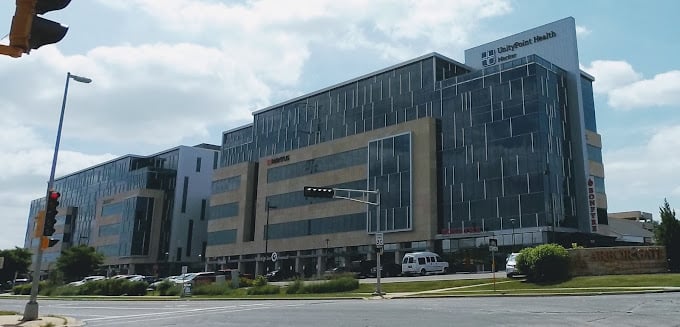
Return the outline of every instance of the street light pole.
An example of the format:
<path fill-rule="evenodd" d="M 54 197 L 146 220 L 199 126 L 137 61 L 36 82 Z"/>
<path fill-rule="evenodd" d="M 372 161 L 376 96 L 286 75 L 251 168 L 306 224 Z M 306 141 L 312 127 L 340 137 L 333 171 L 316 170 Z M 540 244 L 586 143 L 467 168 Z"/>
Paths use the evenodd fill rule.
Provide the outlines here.
<path fill-rule="evenodd" d="M 45 204 L 45 210 L 47 205 L 47 199 L 54 186 L 55 173 L 62 128 L 66 102 L 69 83 L 70 79 L 83 83 L 90 83 L 92 80 L 88 78 L 75 75 L 73 75 L 69 72 L 67 72 L 59 122 L 57 132 L 50 175 L 47 188 Z M 38 287 L 39 283 L 42 259 L 42 249 L 40 243 L 42 242 L 38 242 L 33 267 L 33 274 L 31 290 L 29 301 L 25 307 L 23 321 L 30 321 L 38 319 L 39 307 L 37 301 Z"/>
<path fill-rule="evenodd" d="M 514 252 L 515 250 L 515 236 L 514 238 L 515 232 L 515 219 L 513 218 L 510 219 L 512 226 L 512 248 L 511 252 Z"/>

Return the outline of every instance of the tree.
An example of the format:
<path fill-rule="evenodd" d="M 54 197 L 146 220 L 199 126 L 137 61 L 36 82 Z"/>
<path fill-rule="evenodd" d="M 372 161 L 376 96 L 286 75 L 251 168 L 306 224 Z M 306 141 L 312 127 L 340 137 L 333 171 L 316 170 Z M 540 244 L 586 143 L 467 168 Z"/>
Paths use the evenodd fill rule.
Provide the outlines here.
<path fill-rule="evenodd" d="M 675 272 L 680 271 L 680 222 L 676 219 L 676 215 L 674 210 L 670 208 L 668 201 L 664 198 L 664 205 L 660 209 L 661 222 L 655 227 L 655 237 L 657 243 L 665 246 L 668 262 L 668 267 L 670 270 Z"/>
<path fill-rule="evenodd" d="M 99 267 L 103 263 L 104 257 L 101 253 L 96 252 L 95 248 L 84 245 L 78 245 L 63 251 L 57 260 L 56 265 L 57 269 L 62 272 L 65 280 L 70 281 L 80 280 L 85 277 L 93 274 Z"/>
<path fill-rule="evenodd" d="M 27 249 L 15 247 L 15 249 L 9 250 L 0 250 L 0 257 L 4 257 L 4 264 L 2 269 L 0 269 L 0 284 L 5 284 L 9 281 L 13 281 L 15 274 L 20 275 L 26 274 L 31 263 L 32 256 L 31 252 Z"/>

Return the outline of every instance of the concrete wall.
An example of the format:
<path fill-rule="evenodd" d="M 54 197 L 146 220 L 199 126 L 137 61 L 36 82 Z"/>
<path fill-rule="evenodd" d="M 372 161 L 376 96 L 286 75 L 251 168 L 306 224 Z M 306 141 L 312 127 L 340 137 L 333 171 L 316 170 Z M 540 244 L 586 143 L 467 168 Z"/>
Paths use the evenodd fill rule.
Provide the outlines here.
<path fill-rule="evenodd" d="M 664 247 L 658 246 L 642 246 L 638 247 L 617 247 L 569 249 L 571 261 L 571 276 L 630 274 L 657 273 L 667 272 L 666 252 Z"/>

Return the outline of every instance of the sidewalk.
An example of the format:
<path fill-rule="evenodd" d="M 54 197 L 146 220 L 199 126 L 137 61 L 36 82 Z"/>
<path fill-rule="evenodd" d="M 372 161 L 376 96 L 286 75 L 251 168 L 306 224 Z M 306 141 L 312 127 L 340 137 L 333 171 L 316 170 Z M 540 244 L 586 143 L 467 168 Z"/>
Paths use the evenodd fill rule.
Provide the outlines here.
<path fill-rule="evenodd" d="M 0 315 L 0 327 L 11 327 L 15 326 L 28 327 L 45 327 L 43 326 L 65 327 L 63 326 L 72 327 L 83 326 L 83 323 L 74 319 L 69 317 L 53 316 L 47 316 L 39 317 L 38 320 L 30 321 L 22 321 L 23 315 Z"/>

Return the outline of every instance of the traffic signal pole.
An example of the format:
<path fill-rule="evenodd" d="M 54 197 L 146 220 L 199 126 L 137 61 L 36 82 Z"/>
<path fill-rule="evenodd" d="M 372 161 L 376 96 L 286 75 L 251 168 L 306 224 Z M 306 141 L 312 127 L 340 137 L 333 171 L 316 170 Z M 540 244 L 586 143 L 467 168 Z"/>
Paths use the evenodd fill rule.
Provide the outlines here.
<path fill-rule="evenodd" d="M 386 294 L 381 291 L 381 257 L 384 245 L 383 244 L 383 235 L 380 224 L 380 194 L 379 190 L 364 190 L 350 189 L 334 188 L 310 186 L 305 186 L 303 189 L 303 193 L 305 197 L 327 198 L 338 198 L 372 205 L 377 207 L 376 227 L 376 242 L 375 246 L 376 252 L 376 288 L 373 295 L 381 296 Z M 376 198 L 376 201 L 371 201 L 369 197 L 373 194 Z M 360 196 L 360 199 L 354 196 L 357 192 Z"/>
<path fill-rule="evenodd" d="M 88 83 L 92 81 L 90 79 L 74 75 L 72 75 L 68 71 L 66 79 L 60 117 L 57 132 L 50 175 L 47 188 L 44 208 L 47 212 L 47 207 L 50 200 L 50 195 L 53 190 L 57 160 L 62 128 L 68 89 L 70 79 L 72 78 L 79 82 Z M 43 250 L 41 246 L 41 242 L 37 242 L 36 254 L 33 264 L 33 273 L 30 297 L 28 302 L 25 307 L 23 321 L 30 321 L 38 319 L 39 309 L 37 301 L 38 289 L 40 278 L 41 267 Z"/>

